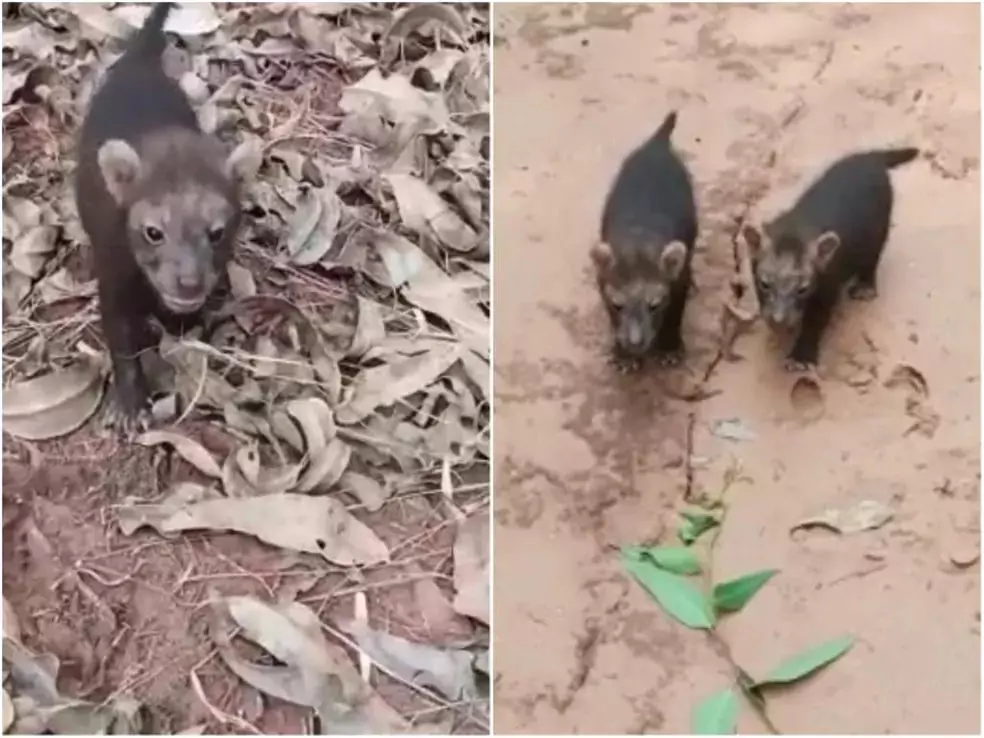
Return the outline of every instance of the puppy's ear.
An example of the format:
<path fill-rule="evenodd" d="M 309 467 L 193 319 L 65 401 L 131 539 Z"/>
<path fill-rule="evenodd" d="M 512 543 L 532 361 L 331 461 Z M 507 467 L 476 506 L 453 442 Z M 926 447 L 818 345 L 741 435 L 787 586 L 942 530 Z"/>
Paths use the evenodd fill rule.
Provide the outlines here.
<path fill-rule="evenodd" d="M 759 256 L 764 247 L 764 240 L 762 232 L 753 225 L 747 224 L 741 228 L 741 233 L 747 247 L 747 251 L 750 258 L 754 260 Z"/>
<path fill-rule="evenodd" d="M 807 252 L 810 259 L 817 269 L 822 269 L 826 267 L 840 246 L 841 242 L 838 234 L 832 231 L 826 231 L 807 245 Z"/>
<path fill-rule="evenodd" d="M 100 148 L 97 155 L 98 163 L 107 190 L 116 202 L 121 205 L 126 201 L 140 175 L 142 166 L 140 158 L 136 151 L 125 141 L 118 139 L 112 139 L 104 143 Z"/>
<path fill-rule="evenodd" d="M 609 271 L 612 267 L 614 263 L 614 256 L 610 247 L 605 241 L 598 241 L 591 247 L 590 255 L 593 263 L 597 271 L 603 274 Z"/>
<path fill-rule="evenodd" d="M 664 277 L 671 281 L 675 281 L 681 274 L 685 266 L 687 255 L 687 250 L 685 245 L 680 241 L 674 241 L 663 247 L 660 256 L 660 269 Z"/>
<path fill-rule="evenodd" d="M 254 180 L 258 173 L 263 161 L 263 148 L 258 139 L 247 139 L 230 152 L 226 160 L 224 169 L 227 176 L 241 185 L 247 185 Z"/>

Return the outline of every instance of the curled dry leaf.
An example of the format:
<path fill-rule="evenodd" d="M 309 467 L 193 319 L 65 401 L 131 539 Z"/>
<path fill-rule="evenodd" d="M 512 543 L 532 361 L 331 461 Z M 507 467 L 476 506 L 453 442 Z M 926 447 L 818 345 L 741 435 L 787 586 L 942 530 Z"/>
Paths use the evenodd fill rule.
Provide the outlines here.
<path fill-rule="evenodd" d="M 459 285 L 419 248 L 399 235 L 387 233 L 380 236 L 374 244 L 391 278 L 391 284 L 395 289 L 405 284 L 404 296 L 413 304 L 444 319 L 451 327 L 452 331 L 472 350 L 482 356 L 489 356 L 490 330 L 489 319 L 466 294 Z"/>
<path fill-rule="evenodd" d="M 453 605 L 457 612 L 474 618 L 488 624 L 490 619 L 490 570 L 489 565 L 490 531 L 489 507 L 485 507 L 464 520 L 459 526 L 454 548 L 454 579 L 456 594 Z"/>
<path fill-rule="evenodd" d="M 297 400 L 290 401 L 285 408 L 288 415 L 296 421 L 300 428 L 304 443 L 304 450 L 310 453 L 317 453 L 323 450 L 329 441 L 335 437 L 337 432 L 332 409 L 321 398 L 305 398 Z"/>
<path fill-rule="evenodd" d="M 309 454 L 309 464 L 297 484 L 297 491 L 302 492 L 309 492 L 314 491 L 325 492 L 338 483 L 350 463 L 351 455 L 351 447 L 338 437 L 332 439 L 318 454 Z"/>
<path fill-rule="evenodd" d="M 372 530 L 352 516 L 339 501 L 328 497 L 312 497 L 301 494 L 286 493 L 243 498 L 213 499 L 191 504 L 176 504 L 171 499 L 157 505 L 125 505 L 119 512 L 120 527 L 127 535 L 144 526 L 149 526 L 164 534 L 197 529 L 220 531 L 232 530 L 254 536 L 274 546 L 323 556 L 327 560 L 340 565 L 370 565 L 388 561 L 389 550 Z"/>
<path fill-rule="evenodd" d="M 347 356 L 354 357 L 360 357 L 383 340 L 386 334 L 382 307 L 378 302 L 358 296 L 358 318 L 355 333 L 350 346 L 347 352 Z"/>
<path fill-rule="evenodd" d="M 477 697 L 478 693 L 473 666 L 474 656 L 468 651 L 457 649 L 442 649 L 427 644 L 417 643 L 383 632 L 374 630 L 357 618 L 339 624 L 358 642 L 360 647 L 375 661 L 411 683 L 435 688 L 453 700 L 470 700 Z"/>
<path fill-rule="evenodd" d="M 10 728 L 14 721 L 15 715 L 13 704 L 6 689 L 4 687 L 2 697 L 2 719 L 0 719 L 0 724 L 2 724 L 2 730 L 4 734 L 8 733 Z"/>
<path fill-rule="evenodd" d="M 218 479 L 222 477 L 222 471 L 214 457 L 207 449 L 195 440 L 175 432 L 163 431 L 149 431 L 142 434 L 136 439 L 137 443 L 146 446 L 154 446 L 162 444 L 170 445 L 183 458 L 204 474 L 210 477 Z"/>
<path fill-rule="evenodd" d="M 894 517 L 894 511 L 887 505 L 877 500 L 861 500 L 850 507 L 842 508 L 829 508 L 824 510 L 818 515 L 802 520 L 792 527 L 791 533 L 801 529 L 824 528 L 842 534 L 852 534 L 868 530 L 872 530 L 882 527 Z"/>
<path fill-rule="evenodd" d="M 19 623 L 16 614 L 4 596 L 2 599 L 2 634 L 4 639 L 9 639 L 15 642 L 20 642 L 21 636 Z"/>
<path fill-rule="evenodd" d="M 387 734 L 407 732 L 408 726 L 400 716 L 360 679 L 356 669 L 342 648 L 329 642 L 324 636 L 317 616 L 305 605 L 295 602 L 273 606 L 251 597 L 238 596 L 212 602 L 216 617 L 226 615 L 238 625 L 242 636 L 265 649 L 283 665 L 275 666 L 260 665 L 239 657 L 225 629 L 216 621 L 212 630 L 220 655 L 233 672 L 259 690 L 279 699 L 314 708 L 322 719 L 324 729 L 333 734 Z"/>
<path fill-rule="evenodd" d="M 339 103 L 341 110 L 347 114 L 362 115 L 372 111 L 378 111 L 388 120 L 398 126 L 405 124 L 420 125 L 420 133 L 431 134 L 445 130 L 451 120 L 444 99 L 440 94 L 427 92 L 413 86 L 408 78 L 395 73 L 384 78 L 378 69 L 373 69 L 356 83 L 346 88 Z"/>
<path fill-rule="evenodd" d="M 242 299 L 255 296 L 257 293 L 257 288 L 255 280 L 250 270 L 234 262 L 230 262 L 227 269 L 230 285 L 230 289 L 233 296 L 237 299 Z"/>
<path fill-rule="evenodd" d="M 392 188 L 397 202 L 401 218 L 407 227 L 426 237 L 436 236 L 441 243 L 459 253 L 469 252 L 475 247 L 478 241 L 477 235 L 450 207 L 444 200 L 421 179 L 411 174 L 390 173 L 383 176 Z"/>
<path fill-rule="evenodd" d="M 11 265 L 19 272 L 33 279 L 39 276 L 55 248 L 55 242 L 57 231 L 56 227 L 45 225 L 37 225 L 29 228 L 15 240 L 11 250 L 10 259 Z"/>
<path fill-rule="evenodd" d="M 340 480 L 341 487 L 346 491 L 352 494 L 371 512 L 378 511 L 383 505 L 388 497 L 387 493 L 377 481 L 368 476 L 349 471 L 343 474 Z"/>
<path fill-rule="evenodd" d="M 347 425 L 355 424 L 369 416 L 376 408 L 389 406 L 400 399 L 428 387 L 453 365 L 461 355 L 461 347 L 455 343 L 433 348 L 418 355 L 363 370 L 354 381 L 348 398 L 336 411 L 336 422 Z"/>
<path fill-rule="evenodd" d="M 221 22 L 211 2 L 178 3 L 169 15 L 164 27 L 165 32 L 173 33 L 185 38 L 200 37 L 214 32 L 220 28 Z M 120 6 L 115 12 L 121 17 L 134 29 L 142 25 L 151 8 L 148 3 Z"/>
<path fill-rule="evenodd" d="M 93 361 L 82 360 L 68 367 L 28 380 L 13 384 L 4 390 L 2 411 L 3 431 L 13 436 L 28 440 L 45 440 L 65 435 L 77 429 L 89 419 L 99 406 L 105 386 L 103 369 Z"/>
<path fill-rule="evenodd" d="M 235 453 L 230 453 L 224 462 L 221 471 L 222 489 L 229 498 L 243 498 L 255 495 L 257 491 L 247 478 L 240 466 Z"/>
<path fill-rule="evenodd" d="M 290 226 L 290 233 L 287 243 L 287 250 L 290 261 L 299 266 L 306 266 L 318 263 L 330 249 L 340 223 L 343 205 L 337 194 L 332 190 L 326 188 L 316 189 L 311 188 L 303 192 Z"/>

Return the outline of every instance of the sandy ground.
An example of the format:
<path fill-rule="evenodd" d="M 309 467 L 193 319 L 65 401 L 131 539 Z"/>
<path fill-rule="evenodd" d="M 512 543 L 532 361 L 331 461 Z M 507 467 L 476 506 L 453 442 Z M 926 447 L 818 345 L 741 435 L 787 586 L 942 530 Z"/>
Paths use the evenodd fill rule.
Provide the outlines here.
<path fill-rule="evenodd" d="M 495 74 L 496 506 L 495 577 L 496 732 L 685 733 L 696 700 L 727 683 L 729 669 L 703 636 L 674 624 L 618 569 L 617 546 L 673 537 L 673 519 L 687 489 L 717 488 L 728 465 L 739 459 L 750 482 L 737 486 L 717 557 L 718 579 L 775 566 L 782 573 L 722 629 L 738 662 L 758 673 L 795 651 L 846 632 L 859 643 L 841 662 L 769 702 L 773 721 L 785 733 L 977 733 L 980 729 L 980 563 L 957 567 L 979 554 L 979 254 L 979 8 L 974 5 L 836 6 L 497 6 Z M 734 265 L 731 242 L 736 220 L 789 201 L 816 171 L 853 147 L 918 144 L 927 155 L 892 174 L 898 196 L 893 230 L 880 273 L 880 298 L 871 304 L 845 303 L 821 351 L 822 405 L 808 420 L 795 410 L 780 352 L 758 327 L 735 343 L 742 360 L 718 362 L 719 318 Z M 717 395 L 699 402 L 672 398 L 675 375 L 618 378 L 606 362 L 610 335 L 587 267 L 605 190 L 623 155 L 652 131 L 671 107 L 681 112 L 674 138 L 698 184 L 702 228 L 693 296 L 686 319 L 687 370 Z M 896 517 L 881 529 L 850 536 L 789 534 L 794 523 L 826 506 L 845 506 L 867 498 L 890 504 Z M 921 372 L 929 386 L 922 432 L 909 432 L 911 392 L 884 385 L 900 363 Z M 739 418 L 757 437 L 744 443 L 721 440 L 710 432 L 716 420 Z M 746 733 L 764 729 L 746 709 L 738 727 Z"/>

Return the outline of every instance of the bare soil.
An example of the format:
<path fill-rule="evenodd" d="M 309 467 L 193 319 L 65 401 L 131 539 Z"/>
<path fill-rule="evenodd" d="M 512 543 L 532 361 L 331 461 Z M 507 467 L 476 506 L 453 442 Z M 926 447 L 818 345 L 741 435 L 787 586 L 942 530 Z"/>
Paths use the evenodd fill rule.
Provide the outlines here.
<path fill-rule="evenodd" d="M 422 642 L 443 643 L 470 637 L 473 628 L 464 617 L 431 629 L 417 585 L 436 584 L 448 598 L 452 596 L 451 578 L 445 571 L 450 563 L 455 530 L 435 518 L 424 489 L 385 506 L 379 513 L 361 516 L 398 555 L 392 565 L 376 568 L 352 579 L 343 569 L 305 555 L 292 556 L 253 539 L 236 534 L 192 533 L 168 539 L 144 530 L 128 538 L 117 529 L 114 507 L 129 495 L 158 498 L 175 482 L 202 479 L 177 455 L 99 437 L 95 421 L 63 441 L 37 446 L 44 453 L 42 466 L 32 472 L 30 460 L 9 442 L 3 470 L 3 594 L 16 613 L 24 643 L 36 652 L 56 655 L 60 662 L 58 685 L 61 693 L 98 701 L 117 694 L 135 697 L 146 706 L 150 732 L 168 732 L 204 724 L 210 732 L 243 733 L 242 724 L 220 722 L 188 682 L 193 670 L 210 704 L 268 734 L 306 733 L 310 710 L 267 697 L 234 676 L 218 657 L 208 626 L 209 590 L 225 595 L 251 595 L 271 602 L 280 597 L 306 602 L 325 620 L 351 616 L 351 593 L 365 590 L 370 614 L 392 632 Z M 441 715 L 410 689 L 380 673 L 377 690 L 395 709 L 430 720 Z M 214 426 L 193 422 L 182 430 L 222 456 L 235 448 L 235 441 Z M 476 728 L 466 721 L 460 728 L 470 733 Z"/>
<path fill-rule="evenodd" d="M 674 538 L 675 517 L 688 493 L 719 488 L 726 469 L 738 461 L 748 481 L 736 486 L 716 558 L 718 580 L 773 566 L 782 572 L 721 629 L 737 661 L 754 675 L 800 649 L 842 634 L 857 636 L 855 649 L 827 670 L 769 700 L 771 720 L 785 733 L 976 733 L 980 732 L 980 186 L 979 7 L 975 5 L 545 6 L 496 4 L 495 109 L 496 362 L 495 469 L 495 729 L 497 733 L 686 733 L 696 701 L 729 683 L 729 666 L 702 635 L 674 623 L 618 568 L 618 546 Z M 845 302 L 821 350 L 819 397 L 791 393 L 794 377 L 782 371 L 782 352 L 758 325 L 734 343 L 739 358 L 722 358 L 720 319 L 735 266 L 733 242 L 737 222 L 789 202 L 822 167 L 850 149 L 915 144 L 925 155 L 892 173 L 897 195 L 894 225 L 880 274 L 880 298 L 870 303 Z M 671 108 L 681 113 L 674 139 L 695 174 L 702 224 L 693 295 L 684 329 L 689 352 L 685 371 L 619 377 L 608 363 L 610 333 L 589 269 L 588 249 L 597 232 L 602 198 L 624 154 L 651 133 Z M 878 530 L 843 536 L 827 533 L 789 534 L 796 522 L 827 507 L 845 507 L 867 498 L 888 504 L 895 517 Z M 755 436 L 737 443 L 713 435 L 715 421 L 738 418 Z M 901 364 L 926 379 L 928 396 L 887 381 Z M 746 708 L 738 730 L 761 733 L 765 726 Z"/>

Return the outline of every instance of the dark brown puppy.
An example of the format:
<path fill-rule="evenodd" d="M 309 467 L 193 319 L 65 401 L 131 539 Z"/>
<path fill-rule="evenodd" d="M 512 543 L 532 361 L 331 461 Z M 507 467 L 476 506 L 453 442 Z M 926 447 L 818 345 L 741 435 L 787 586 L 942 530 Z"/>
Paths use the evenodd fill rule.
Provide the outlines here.
<path fill-rule="evenodd" d="M 793 207 L 759 229 L 746 224 L 741 230 L 752 260 L 757 290 L 764 318 L 774 330 L 798 332 L 786 362 L 786 368 L 794 372 L 817 364 L 820 339 L 845 284 L 852 283 L 848 293 L 855 299 L 869 300 L 877 296 L 876 272 L 888 236 L 894 196 L 888 170 L 911 161 L 920 153 L 915 147 L 858 153 L 842 158 L 825 171 L 802 195 Z"/>
<path fill-rule="evenodd" d="M 196 317 L 224 273 L 241 220 L 239 168 L 246 148 L 241 147 L 228 156 L 219 141 L 202 133 L 195 114 L 178 84 L 164 73 L 161 59 L 167 43 L 163 28 L 171 3 L 157 3 L 94 96 L 81 129 L 75 195 L 82 224 L 92 244 L 103 328 L 111 357 L 115 381 L 113 423 L 129 433 L 147 421 L 148 386 L 138 356 L 154 343 L 147 321 L 152 314 L 168 323 Z"/>
<path fill-rule="evenodd" d="M 691 281 L 691 261 L 698 230 L 695 198 L 689 173 L 671 145 L 670 138 L 676 123 L 676 113 L 670 113 L 653 135 L 626 158 L 607 197 L 602 217 L 601 240 L 591 251 L 599 289 L 615 333 L 614 351 L 616 363 L 623 369 L 635 367 L 646 355 L 654 354 L 665 365 L 677 364 L 683 358 L 682 320 Z"/>

